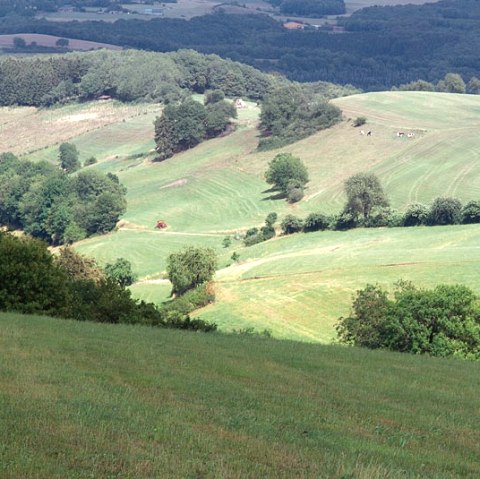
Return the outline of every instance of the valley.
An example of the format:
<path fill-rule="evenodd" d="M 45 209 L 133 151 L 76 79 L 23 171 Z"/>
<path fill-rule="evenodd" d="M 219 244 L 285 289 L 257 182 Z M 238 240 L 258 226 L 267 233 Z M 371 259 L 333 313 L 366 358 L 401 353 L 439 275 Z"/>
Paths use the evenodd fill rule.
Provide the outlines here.
<path fill-rule="evenodd" d="M 235 238 L 227 249 L 221 245 L 224 237 L 243 233 L 249 227 L 260 226 L 268 213 L 275 210 L 280 219 L 289 213 L 304 217 L 311 212 L 336 213 L 344 203 L 343 182 L 355 172 L 370 171 L 378 175 L 394 208 L 402 211 L 412 202 L 431 203 L 435 197 L 443 195 L 455 196 L 465 202 L 480 197 L 478 182 L 480 141 L 475 133 L 480 123 L 480 98 L 476 96 L 417 92 L 387 92 L 357 95 L 333 100 L 343 111 L 344 121 L 336 126 L 281 149 L 300 157 L 307 165 L 311 179 L 307 186 L 305 199 L 293 205 L 273 198 L 263 177 L 267 164 L 278 151 L 256 152 L 257 134 L 255 128 L 259 111 L 254 102 L 239 111 L 237 130 L 228 136 L 207 141 L 164 162 L 153 163 L 153 119 L 161 111 L 153 105 L 119 106 L 114 101 L 53 109 L 56 124 L 70 126 L 72 117 L 80 120 L 73 124 L 78 129 L 58 128 L 58 137 L 43 136 L 43 149 L 31 152 L 27 149 L 38 132 L 24 128 L 22 145 L 25 158 L 56 161 L 58 141 L 66 139 L 64 131 L 70 131 L 68 139 L 77 145 L 82 160 L 94 154 L 99 162 L 90 168 L 114 172 L 128 188 L 128 208 L 117 232 L 84 240 L 76 245 L 77 251 L 95 257 L 102 265 L 122 256 L 130 260 L 140 279 L 131 289 L 135 296 L 159 303 L 168 299 L 171 287 L 165 282 L 152 282 L 164 277 L 166 256 L 185 245 L 213 246 L 219 256 L 220 268 L 216 276 L 217 303 L 196 312 L 201 318 L 217 322 L 223 331 L 248 328 L 271 330 L 274 337 L 311 341 L 331 342 L 335 336 L 334 326 L 338 317 L 348 314 L 352 294 L 367 283 L 378 283 L 390 288 L 398 279 L 407 279 L 424 286 L 445 282 L 460 282 L 480 291 L 475 273 L 480 259 L 477 225 L 435 227 L 358 229 L 345 232 L 321 232 L 280 237 L 248 248 Z M 18 109 L 13 113 L 8 127 L 14 130 L 24 121 L 26 112 L 40 129 L 52 119 L 40 111 Z M 352 119 L 364 115 L 368 123 L 361 128 L 372 131 L 372 137 L 363 136 L 352 124 Z M 154 229 L 158 218 L 167 222 L 168 228 L 163 231 Z M 396 136 L 398 131 L 416 133 L 412 138 Z M 240 255 L 236 263 L 230 259 L 233 251 Z"/>

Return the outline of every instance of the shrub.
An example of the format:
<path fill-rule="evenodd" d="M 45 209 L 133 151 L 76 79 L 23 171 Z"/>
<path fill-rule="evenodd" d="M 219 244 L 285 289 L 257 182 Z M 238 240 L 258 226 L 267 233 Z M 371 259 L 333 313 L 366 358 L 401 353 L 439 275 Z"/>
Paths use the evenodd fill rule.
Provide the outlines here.
<path fill-rule="evenodd" d="M 222 242 L 223 247 L 226 248 L 230 247 L 232 243 L 231 237 L 229 236 L 225 236 Z"/>
<path fill-rule="evenodd" d="M 268 214 L 265 220 L 266 225 L 274 226 L 273 225 L 273 223 L 274 225 L 278 218 L 278 217 L 277 213 L 273 212 L 272 212 Z"/>
<path fill-rule="evenodd" d="M 169 311 L 173 311 L 174 310 L 186 315 L 191 312 L 214 302 L 215 300 L 215 295 L 213 287 L 208 283 L 204 283 L 188 291 L 182 295 L 169 302 L 165 303 L 161 306 L 160 311 L 163 314 Z"/>
<path fill-rule="evenodd" d="M 286 191 L 287 201 L 290 203 L 294 203 L 300 201 L 304 196 L 304 187 L 302 183 L 298 180 L 292 179 L 287 184 Z"/>
<path fill-rule="evenodd" d="M 358 127 L 363 125 L 366 124 L 367 120 L 367 118 L 363 116 L 359 116 L 354 120 L 353 125 L 354 127 Z"/>
<path fill-rule="evenodd" d="M 480 223 L 480 201 L 469 201 L 462 209 L 461 215 L 462 217 L 462 223 L 465 224 Z"/>
<path fill-rule="evenodd" d="M 264 237 L 259 233 L 260 234 L 252 235 L 248 236 L 244 238 L 244 245 L 248 247 L 248 246 L 252 246 L 259 243 L 264 241 Z"/>
<path fill-rule="evenodd" d="M 97 163 L 97 159 L 93 156 L 87 158 L 84 163 L 84 166 L 90 166 Z"/>
<path fill-rule="evenodd" d="M 378 207 L 373 209 L 369 216 L 363 223 L 365 227 L 388 227 L 401 226 L 403 223 L 403 217 L 396 212 L 396 211 L 389 208 Z"/>
<path fill-rule="evenodd" d="M 316 231 L 325 230 L 329 228 L 329 223 L 330 223 L 329 219 L 326 215 L 319 213 L 311 213 L 306 217 L 304 224 L 304 228 L 303 228 L 305 232 L 312 232 Z"/>
<path fill-rule="evenodd" d="M 260 233 L 264 241 L 266 241 L 274 237 L 275 237 L 276 233 L 274 227 L 268 224 L 267 224 L 261 228 Z"/>
<path fill-rule="evenodd" d="M 284 219 L 281 224 L 281 227 L 283 234 L 291 234 L 296 233 L 301 231 L 303 227 L 303 220 L 293 215 L 287 215 Z"/>
<path fill-rule="evenodd" d="M 408 206 L 403 219 L 403 225 L 408 227 L 413 226 L 425 225 L 428 223 L 429 215 L 429 211 L 428 207 L 419 203 L 415 203 Z"/>
<path fill-rule="evenodd" d="M 358 222 L 356 218 L 352 213 L 344 212 L 337 216 L 333 218 L 334 229 L 341 231 L 352 229 L 358 226 Z"/>
<path fill-rule="evenodd" d="M 440 197 L 435 199 L 430 209 L 429 218 L 429 224 L 434 225 L 446 225 L 459 224 L 461 221 L 462 204 L 458 199 L 447 197 Z"/>

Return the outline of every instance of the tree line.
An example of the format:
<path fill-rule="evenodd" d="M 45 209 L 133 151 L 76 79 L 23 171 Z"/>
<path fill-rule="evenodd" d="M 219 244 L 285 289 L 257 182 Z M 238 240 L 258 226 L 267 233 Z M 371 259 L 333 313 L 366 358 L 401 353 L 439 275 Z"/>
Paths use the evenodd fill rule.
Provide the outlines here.
<path fill-rule="evenodd" d="M 391 208 L 388 200 L 378 179 L 374 174 L 360 173 L 349 178 L 345 183 L 345 192 L 347 200 L 342 211 L 338 214 L 328 215 L 318 212 L 311 213 L 304 219 L 289 214 L 282 220 L 281 225 L 282 233 L 287 234 L 328 230 L 338 230 L 342 231 L 359 227 L 396 227 L 431 226 L 480 223 L 480 201 L 472 200 L 464 204 L 456 198 L 450 197 L 436 197 L 430 206 L 418 203 L 409 204 L 403 213 L 398 212 Z"/>
<path fill-rule="evenodd" d="M 112 23 L 102 22 L 49 22 L 45 20 L 18 17 L 0 21 L 0 33 L 28 32 L 99 41 L 127 47 L 166 52 L 189 47 L 207 54 L 213 53 L 271 72 L 279 72 L 296 81 L 309 82 L 320 80 L 352 85 L 365 90 L 388 90 L 395 86 L 422 79 L 435 84 L 449 72 L 457 72 L 467 82 L 473 77 L 480 78 L 480 58 L 474 53 L 480 49 L 480 33 L 477 27 L 480 19 L 480 8 L 476 0 L 445 0 L 418 5 L 367 8 L 357 11 L 349 17 L 338 19 L 347 33 L 334 35 L 320 29 L 306 29 L 302 31 L 287 31 L 277 22 L 267 15 L 230 15 L 219 13 L 185 20 L 181 19 L 121 20 Z"/>
<path fill-rule="evenodd" d="M 80 172 L 74 176 L 69 175 L 68 171 L 46 162 L 32 162 L 19 159 L 11 153 L 0 154 L 0 225 L 12 230 L 19 229 L 32 236 L 53 245 L 67 244 L 95 234 L 108 232 L 113 230 L 119 218 L 126 211 L 126 189 L 114 174 L 105 174 L 95 171 Z"/>
<path fill-rule="evenodd" d="M 346 201 L 342 210 L 337 214 L 329 215 L 318 212 L 312 212 L 305 219 L 289 214 L 279 223 L 283 234 L 329 230 L 346 230 L 358 227 L 398 227 L 447 225 L 480 223 L 480 201 L 473 200 L 464 204 L 455 197 L 438 197 L 429 205 L 415 203 L 408 205 L 403 213 L 393 210 L 379 180 L 375 174 L 362 172 L 352 176 L 345 181 L 344 186 Z M 292 204 L 303 199 L 305 187 L 309 180 L 307 168 L 301 159 L 289 153 L 279 153 L 268 165 L 265 175 L 266 182 L 272 185 L 272 190 L 279 192 L 278 199 L 284 198 Z M 244 243 L 248 246 L 275 236 L 275 232 L 270 236 L 262 236 L 257 229 L 249 229 Z M 267 221 L 271 227 L 273 223 Z"/>

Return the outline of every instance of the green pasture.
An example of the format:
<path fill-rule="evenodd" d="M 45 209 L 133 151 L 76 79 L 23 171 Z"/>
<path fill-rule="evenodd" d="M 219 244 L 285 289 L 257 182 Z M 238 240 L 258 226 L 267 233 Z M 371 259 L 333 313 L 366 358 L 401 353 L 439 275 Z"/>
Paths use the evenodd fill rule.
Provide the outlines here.
<path fill-rule="evenodd" d="M 479 364 L 471 362 L 414 356 L 335 346 L 313 345 L 240 336 L 192 333 L 135 326 L 97 324 L 1 313 L 0 318 L 0 477 L 5 478 L 153 478 L 289 478 L 430 479 L 478 478 L 480 474 Z"/>
<path fill-rule="evenodd" d="M 168 284 L 147 281 L 162 278 L 168 254 L 186 245 L 211 246 L 219 253 L 220 270 L 217 275 L 217 303 L 198 313 L 201 317 L 216 322 L 225 330 L 253 327 L 258 330 L 269 329 L 278 337 L 327 342 L 334 336 L 334 323 L 339 316 L 346 314 L 354 291 L 371 281 L 390 286 L 399 278 L 411 279 L 420 284 L 431 286 L 439 282 L 462 282 L 480 292 L 474 271 L 477 266 L 476 226 L 437 228 L 360 230 L 343 233 L 330 232 L 281 238 L 248 249 L 235 239 L 231 247 L 223 249 L 222 240 L 227 235 L 234 236 L 253 226 L 261 226 L 267 214 L 275 210 L 281 220 L 288 212 L 302 217 L 313 211 L 332 213 L 340 211 L 344 203 L 343 183 L 351 174 L 370 170 L 379 176 L 393 207 L 401 211 L 411 202 L 429 203 L 438 195 L 453 195 L 464 201 L 480 198 L 480 189 L 476 180 L 480 174 L 480 96 L 417 92 L 385 92 L 350 96 L 333 101 L 343 110 L 344 122 L 280 150 L 257 152 L 258 132 L 255 128 L 260 110 L 253 102 L 240 111 L 235 133 L 209 141 L 160 163 L 153 163 L 153 120 L 161 111 L 158 105 L 123 106 L 115 102 L 85 104 L 45 110 L 0 108 L 0 123 L 5 132 L 18 131 L 21 142 L 15 142 L 26 152 L 39 143 L 47 147 L 29 154 L 28 158 L 55 161 L 59 142 L 67 136 L 79 148 L 82 160 L 93 155 L 100 161 L 93 168 L 116 173 L 127 187 L 128 209 L 117 232 L 80 242 L 77 247 L 80 252 L 96 257 L 103 264 L 124 256 L 130 260 L 143 282 L 131 288 L 135 296 L 158 302 L 164 301 L 169 293 Z M 293 206 L 276 197 L 264 180 L 264 171 L 275 154 L 286 151 L 298 156 L 307 164 L 310 176 L 305 198 Z M 355 129 L 351 121 L 358 116 L 365 116 L 368 124 Z M 240 254 L 240 263 L 226 268 L 234 251 Z M 158 219 L 168 222 L 167 231 L 154 230 Z M 397 131 L 414 134 L 413 138 L 397 137 Z M 372 136 L 360 135 L 360 129 L 372 131 Z M 9 134 L 1 139 L 7 146 Z"/>
<path fill-rule="evenodd" d="M 464 283 L 480 295 L 480 225 L 463 226 L 359 229 L 345 232 L 318 232 L 281 237 L 247 248 L 235 242 L 227 249 L 217 246 L 221 265 L 230 265 L 217 271 L 215 286 L 217 301 L 194 314 L 203 319 L 217 323 L 222 331 L 252 328 L 258 331 L 270 330 L 274 337 L 310 341 L 330 342 L 336 339 L 335 325 L 339 317 L 348 315 L 354 294 L 368 283 L 379 284 L 391 290 L 398 280 L 409 280 L 422 287 L 431 287 L 440 283 Z M 165 301 L 168 292 L 166 284 L 156 292 L 157 284 L 142 283 L 133 288 L 134 295 L 158 303 Z M 241 256 L 235 264 L 229 258 L 234 250 Z"/>
<path fill-rule="evenodd" d="M 127 226 L 114 234 L 97 236 L 77 243 L 76 249 L 83 254 L 96 258 L 100 264 L 104 265 L 121 257 L 126 258 L 131 262 L 134 270 L 142 279 L 157 278 L 165 271 L 166 259 L 169 254 L 183 247 L 190 246 L 201 246 L 210 247 L 220 250 L 224 236 L 212 234 L 194 234 L 178 233 L 156 230 L 154 222 L 149 229 L 137 229 Z"/>
<path fill-rule="evenodd" d="M 149 104 L 126 106 L 118 102 L 101 103 L 97 102 L 92 102 L 83 107 L 59 108 L 54 117 L 49 116 L 44 118 L 39 111 L 39 122 L 57 122 L 61 123 L 72 122 L 71 118 L 79 118 L 76 123 L 83 123 L 82 114 L 98 115 L 91 120 L 92 127 L 83 126 L 83 132 L 77 135 L 73 134 L 65 140 L 75 144 L 80 154 L 81 163 L 93 155 L 99 162 L 96 168 L 109 171 L 131 166 L 129 156 L 133 155 L 141 158 L 155 148 L 153 137 L 153 124 L 156 117 L 160 115 L 162 109 L 159 105 Z M 63 140 L 59 135 L 41 150 L 37 150 L 27 155 L 28 158 L 37 161 L 43 160 L 52 162 L 56 162 L 58 157 L 58 146 Z M 103 164 L 104 161 L 109 161 L 108 165 Z M 74 121 L 72 127 L 76 128 Z"/>

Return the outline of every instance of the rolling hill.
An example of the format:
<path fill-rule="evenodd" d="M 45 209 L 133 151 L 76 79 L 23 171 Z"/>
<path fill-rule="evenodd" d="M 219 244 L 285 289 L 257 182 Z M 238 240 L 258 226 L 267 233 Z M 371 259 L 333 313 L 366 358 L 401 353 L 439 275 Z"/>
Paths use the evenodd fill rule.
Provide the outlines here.
<path fill-rule="evenodd" d="M 121 325 L 106 325 L 0 313 L 0 477 L 5 478 L 34 477 L 38 479 L 95 477 L 100 478 L 285 478 L 432 479 L 477 478 L 480 474 L 479 457 L 479 364 L 335 346 L 323 346 L 218 334 L 207 335 Z"/>
<path fill-rule="evenodd" d="M 337 317 L 348 313 L 352 293 L 369 281 L 390 285 L 399 278 L 410 279 L 424 285 L 455 281 L 465 283 L 480 292 L 474 271 L 479 260 L 477 236 L 479 226 L 379 229 L 320 233 L 281 238 L 250 248 L 244 248 L 235 240 L 230 248 L 222 248 L 222 238 L 261 224 L 269 211 L 276 211 L 281 217 L 288 213 L 304 216 L 313 211 L 336 212 L 343 206 L 343 181 L 358 171 L 370 171 L 379 175 L 394 208 L 401 210 L 412 202 L 430 203 L 436 196 L 451 195 L 464 200 L 479 199 L 480 139 L 476 133 L 480 125 L 480 96 L 416 92 L 386 92 L 351 96 L 334 100 L 344 113 L 345 121 L 330 129 L 282 149 L 301 157 L 308 167 L 311 178 L 304 201 L 292 206 L 275 198 L 262 177 L 267 165 L 278 151 L 256 152 L 257 134 L 255 127 L 258 109 L 254 103 L 239 112 L 238 128 L 233 134 L 206 142 L 162 163 L 151 163 L 153 143 L 153 117 L 160 112 L 153 106 L 122 107 L 116 104 L 79 105 L 54 110 L 59 126 L 72 116 L 85 122 L 84 129 L 70 128 L 68 138 L 78 146 L 84 158 L 93 154 L 100 160 L 96 168 L 116 172 L 128 189 L 128 210 L 118 231 L 110 235 L 90 239 L 78 244 L 78 250 L 106 262 L 121 256 L 131 260 L 142 281 L 131 289 L 140 297 L 161 301 L 167 299 L 169 287 L 162 279 L 167 254 L 192 243 L 217 248 L 223 268 L 217 274 L 217 303 L 199 312 L 200 316 L 218 322 L 223 329 L 251 327 L 271 329 L 275 336 L 316 341 L 330 341 L 334 335 L 333 325 Z M 57 144 L 66 136 L 44 140 L 43 150 L 29 153 L 32 147 L 23 149 L 29 158 L 55 159 Z M 89 128 L 87 112 L 96 108 L 123 112 L 111 121 Z M 362 129 L 373 131 L 371 136 L 362 135 L 351 123 L 358 116 L 366 116 L 367 123 Z M 18 110 L 1 109 L 0 118 L 10 117 L 8 125 L 14 131 Z M 165 231 L 156 231 L 154 226 L 157 219 L 164 219 L 170 227 Z M 232 251 L 240 253 L 240 263 L 230 266 Z M 22 144 L 29 145 L 34 134 L 25 130 Z M 415 134 L 412 138 L 396 136 L 399 131 Z M 37 120 L 46 113 L 29 111 Z"/>

